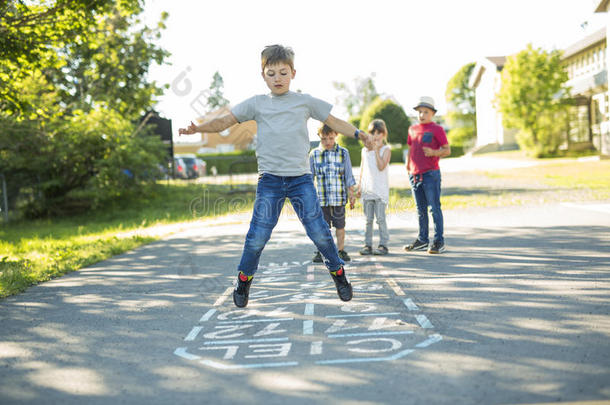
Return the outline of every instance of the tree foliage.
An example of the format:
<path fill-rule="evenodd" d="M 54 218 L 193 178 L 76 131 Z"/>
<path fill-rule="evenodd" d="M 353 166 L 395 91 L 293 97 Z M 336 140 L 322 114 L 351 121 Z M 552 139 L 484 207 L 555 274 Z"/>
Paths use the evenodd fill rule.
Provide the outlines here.
<path fill-rule="evenodd" d="M 154 44 L 163 28 L 164 14 L 156 28 L 142 27 L 137 15 L 142 11 L 142 0 L 57 0 L 40 3 L 12 1 L 0 10 L 0 173 L 4 173 L 9 187 L 8 195 L 13 208 L 21 201 L 30 216 L 64 213 L 76 208 L 75 201 L 83 209 L 135 189 L 157 178 L 165 147 L 159 139 L 141 134 L 133 136 L 137 119 L 154 104 L 154 97 L 163 90 L 146 78 L 151 63 L 161 63 L 168 53 Z"/>
<path fill-rule="evenodd" d="M 405 144 L 407 140 L 408 129 L 410 125 L 410 121 L 403 108 L 399 104 L 392 100 L 378 97 L 367 108 L 363 113 L 359 129 L 366 130 L 373 119 L 379 118 L 385 121 L 388 131 L 388 143 L 396 143 Z"/>
<path fill-rule="evenodd" d="M 508 57 L 502 72 L 502 85 L 496 99 L 506 127 L 518 128 L 517 141 L 522 148 L 537 156 L 556 153 L 563 140 L 564 121 L 567 105 L 565 99 L 569 93 L 566 83 L 568 79 L 567 73 L 561 65 L 561 52 L 557 50 L 547 51 L 540 48 L 534 48 L 530 43 L 526 49 L 513 56 Z"/>
<path fill-rule="evenodd" d="M 333 82 L 333 87 L 341 93 L 337 98 L 337 103 L 344 106 L 350 116 L 360 116 L 368 105 L 376 99 L 380 95 L 377 90 L 374 81 L 375 73 L 371 73 L 370 77 L 357 77 L 353 82 L 352 86 L 342 82 Z"/>
<path fill-rule="evenodd" d="M 469 82 L 471 74 L 475 66 L 475 63 L 470 63 L 463 66 L 450 80 L 447 85 L 445 95 L 449 112 L 444 116 L 450 129 L 448 136 L 452 145 L 460 146 L 472 143 L 476 136 L 475 94 L 474 89 L 469 86 Z"/>
<path fill-rule="evenodd" d="M 209 95 L 207 99 L 207 105 L 210 110 L 214 110 L 229 104 L 229 100 L 226 99 L 223 94 L 224 81 L 222 77 L 218 71 L 214 73 L 212 81 L 210 85 L 209 91 Z"/>

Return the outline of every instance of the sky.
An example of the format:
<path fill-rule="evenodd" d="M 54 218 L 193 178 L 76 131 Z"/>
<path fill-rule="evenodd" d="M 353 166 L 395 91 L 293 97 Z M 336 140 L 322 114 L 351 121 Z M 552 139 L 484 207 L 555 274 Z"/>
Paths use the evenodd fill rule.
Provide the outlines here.
<path fill-rule="evenodd" d="M 290 87 L 334 104 L 332 114 L 346 120 L 348 114 L 337 98 L 340 94 L 333 86 L 333 82 L 343 82 L 351 87 L 356 79 L 373 75 L 378 92 L 397 101 L 409 113 L 421 95 L 433 96 L 440 114 L 446 113 L 445 94 L 447 82 L 466 64 L 488 56 L 505 56 L 524 50 L 528 43 L 547 50 L 563 49 L 603 27 L 610 17 L 604 13 L 593 14 L 596 0 L 349 0 L 294 0 L 274 1 L 230 0 L 145 0 L 144 23 L 154 27 L 164 10 L 170 14 L 158 44 L 172 54 L 163 65 L 151 67 L 148 79 L 171 86 L 159 100 L 156 109 L 166 118 L 172 119 L 172 128 L 177 141 L 177 130 L 206 112 L 202 104 L 215 72 L 219 71 L 224 81 L 224 96 L 234 105 L 256 94 L 267 94 L 268 90 L 261 76 L 260 52 L 266 45 L 281 44 L 292 47 L 295 52 L 296 75 Z M 310 120 L 310 138 L 314 139 L 318 122 Z M 199 141 L 199 135 L 181 136 L 179 141 Z"/>

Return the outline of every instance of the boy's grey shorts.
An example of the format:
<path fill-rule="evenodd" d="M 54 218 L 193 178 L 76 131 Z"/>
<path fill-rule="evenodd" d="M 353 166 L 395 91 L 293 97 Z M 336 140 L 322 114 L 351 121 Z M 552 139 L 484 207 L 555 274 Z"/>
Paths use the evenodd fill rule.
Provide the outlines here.
<path fill-rule="evenodd" d="M 337 229 L 345 229 L 345 206 L 321 206 L 324 216 L 325 221 L 328 223 L 330 227 L 334 227 Z"/>

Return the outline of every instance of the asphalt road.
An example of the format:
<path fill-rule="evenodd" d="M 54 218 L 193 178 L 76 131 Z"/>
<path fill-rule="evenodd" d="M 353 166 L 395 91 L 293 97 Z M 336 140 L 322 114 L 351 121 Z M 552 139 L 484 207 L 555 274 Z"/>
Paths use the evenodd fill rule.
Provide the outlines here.
<path fill-rule="evenodd" d="M 263 254 L 247 309 L 234 308 L 230 295 L 248 223 L 237 221 L 200 224 L 163 240 L 29 289 L 25 293 L 0 301 L 0 404 L 236 404 L 471 404 L 610 403 L 610 202 L 527 207 L 474 209 L 445 211 L 447 251 L 440 255 L 402 252 L 401 245 L 414 239 L 416 227 L 414 212 L 389 216 L 391 234 L 390 255 L 379 257 L 357 255 L 362 242 L 363 218 L 358 214 L 348 216 L 347 249 L 355 260 L 345 268 L 354 286 L 354 301 L 340 302 L 325 268 L 310 262 L 314 250 L 297 220 L 284 214 Z"/>

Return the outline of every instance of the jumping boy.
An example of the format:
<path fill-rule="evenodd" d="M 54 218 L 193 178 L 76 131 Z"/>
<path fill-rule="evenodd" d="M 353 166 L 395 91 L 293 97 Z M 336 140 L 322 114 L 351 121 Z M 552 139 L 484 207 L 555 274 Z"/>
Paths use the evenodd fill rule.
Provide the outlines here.
<path fill-rule="evenodd" d="M 318 197 L 326 221 L 330 227 L 335 227 L 337 244 L 339 256 L 344 262 L 352 260 L 344 249 L 345 239 L 345 206 L 349 200 L 352 209 L 355 201 L 354 188 L 356 182 L 353 176 L 351 162 L 348 150 L 340 146 L 336 142 L 337 133 L 324 123 L 317 132 L 321 139 L 319 147 L 311 151 L 309 156 L 311 172 L 316 181 Z M 315 264 L 323 261 L 320 251 L 317 251 L 312 260 Z"/>
<path fill-rule="evenodd" d="M 432 121 L 436 111 L 434 104 L 434 100 L 430 97 L 423 96 L 414 108 L 418 113 L 419 124 L 413 125 L 409 128 L 407 142 L 409 146 L 407 169 L 414 199 L 417 207 L 419 231 L 417 239 L 412 243 L 403 247 L 407 251 L 428 249 L 428 253 L 437 254 L 445 251 L 443 217 L 440 200 L 441 190 L 441 175 L 439 165 L 440 158 L 451 155 L 451 150 L 444 129 Z M 434 238 L 432 244 L 429 244 L 429 230 L 428 207 L 429 205 L 434 223 Z"/>
<path fill-rule="evenodd" d="M 187 129 L 179 129 L 179 134 L 192 134 L 196 132 L 220 132 L 240 122 L 255 120 L 257 124 L 257 135 L 256 152 L 259 176 L 252 217 L 238 270 L 237 285 L 233 292 L 235 306 L 244 307 L 248 304 L 249 290 L 263 250 L 277 222 L 285 199 L 289 199 L 309 237 L 326 259 L 325 264 L 334 282 L 340 299 L 348 302 L 352 297 L 352 287 L 345 274 L 344 263 L 339 255 L 330 230 L 324 219 L 317 197 L 310 170 L 308 159 L 310 144 L 306 125 L 309 117 L 323 122 L 338 133 L 348 136 L 368 140 L 370 136 L 349 123 L 330 115 L 332 105 L 309 95 L 290 91 L 291 80 L 295 78 L 294 53 L 291 48 L 280 45 L 266 46 L 261 55 L 261 74 L 271 93 L 251 97 L 233 107 L 229 113 L 198 125 L 191 122 Z"/>

